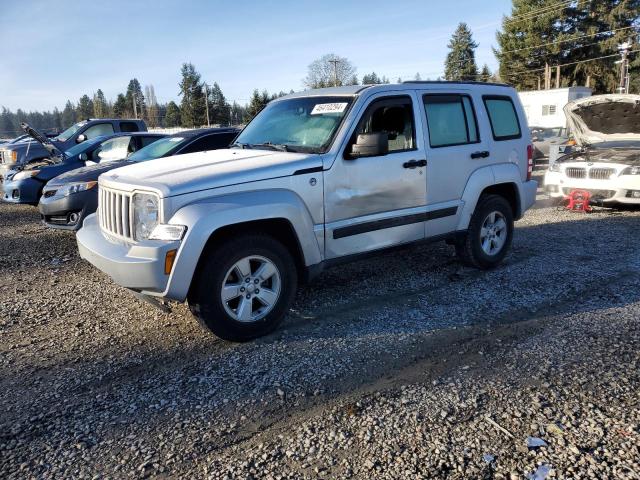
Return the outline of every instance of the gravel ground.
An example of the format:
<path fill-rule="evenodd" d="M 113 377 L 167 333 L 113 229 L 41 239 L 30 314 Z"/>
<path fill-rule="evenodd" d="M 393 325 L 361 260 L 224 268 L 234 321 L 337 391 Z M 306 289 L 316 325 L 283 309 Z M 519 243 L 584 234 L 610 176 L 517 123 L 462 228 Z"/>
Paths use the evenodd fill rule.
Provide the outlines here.
<path fill-rule="evenodd" d="M 222 342 L 201 329 L 182 304 L 167 316 L 140 302 L 78 257 L 73 235 L 40 227 L 35 208 L 0 204 L 0 478 L 8 478 L 500 478 L 640 478 L 640 291 L 640 256 L 636 248 L 640 211 L 614 212 L 602 209 L 590 215 L 562 212 L 543 201 L 517 224 L 513 250 L 504 266 L 487 273 L 459 267 L 451 248 L 440 244 L 409 248 L 328 271 L 312 284 L 301 288 L 290 316 L 276 333 L 247 345 Z"/>

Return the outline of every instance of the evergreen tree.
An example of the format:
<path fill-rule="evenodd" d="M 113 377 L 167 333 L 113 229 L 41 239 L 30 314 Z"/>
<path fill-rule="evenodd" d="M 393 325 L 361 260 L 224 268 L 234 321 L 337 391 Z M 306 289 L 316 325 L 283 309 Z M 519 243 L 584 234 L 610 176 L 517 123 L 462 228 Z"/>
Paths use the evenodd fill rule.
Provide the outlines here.
<path fill-rule="evenodd" d="M 174 101 L 170 101 L 167 105 L 165 114 L 164 119 L 164 126 L 169 128 L 173 127 L 177 127 L 181 125 L 181 115 L 180 110 L 178 106 Z"/>
<path fill-rule="evenodd" d="M 58 108 L 56 107 L 55 107 L 52 113 L 52 117 L 53 127 L 57 132 L 62 132 L 64 128 L 63 129 L 62 115 Z"/>
<path fill-rule="evenodd" d="M 396 83 L 398 83 L 398 84 L 402 83 L 402 78 L 400 77 L 398 77 Z"/>
<path fill-rule="evenodd" d="M 487 64 L 484 64 L 481 71 L 479 78 L 480 81 L 487 82 L 491 82 L 492 80 L 492 74 Z"/>
<path fill-rule="evenodd" d="M 0 138 L 7 138 L 15 136 L 18 132 L 17 126 L 14 122 L 14 116 L 9 110 L 2 106 L 2 111 L 0 114 Z"/>
<path fill-rule="evenodd" d="M 537 89 L 539 85 L 544 89 L 544 70 L 546 65 L 557 65 L 567 59 L 565 53 L 572 46 L 563 41 L 571 37 L 567 24 L 567 20 L 570 10 L 567 2 L 559 3 L 555 0 L 514 0 L 511 15 L 503 19 L 502 31 L 497 33 L 498 47 L 494 52 L 500 63 L 499 73 L 501 78 L 522 90 Z"/>
<path fill-rule="evenodd" d="M 414 77 L 415 82 L 416 81 L 420 81 L 422 80 L 421 76 L 419 72 L 417 72 Z"/>
<path fill-rule="evenodd" d="M 201 81 L 201 76 L 196 70 L 192 63 L 183 63 L 181 70 L 182 79 L 179 85 L 182 98 L 180 107 L 181 119 L 181 125 L 185 127 L 194 127 L 201 126 L 206 124 L 206 108 L 202 82 Z"/>
<path fill-rule="evenodd" d="M 236 102 L 234 101 L 231 107 L 231 125 L 239 125 L 244 123 L 244 119 L 246 112 L 244 108 Z"/>
<path fill-rule="evenodd" d="M 85 94 L 80 99 L 78 103 L 77 110 L 77 117 L 82 120 L 92 117 L 93 113 L 93 103 L 89 96 Z"/>
<path fill-rule="evenodd" d="M 117 97 L 112 108 L 114 118 L 123 118 L 128 115 L 127 101 L 124 94 L 120 93 Z"/>
<path fill-rule="evenodd" d="M 219 85 L 215 81 L 208 93 L 209 97 L 210 119 L 212 124 L 221 125 L 229 125 L 230 121 L 230 106 L 227 102 Z"/>
<path fill-rule="evenodd" d="M 255 89 L 250 100 L 249 104 L 246 108 L 246 113 L 245 122 L 248 122 L 256 116 L 268 103 L 271 100 L 268 93 L 265 89 L 261 94 L 258 89 Z"/>
<path fill-rule="evenodd" d="M 76 113 L 75 108 L 72 103 L 68 100 L 63 111 L 61 116 L 62 118 L 62 127 L 64 130 L 76 122 Z"/>
<path fill-rule="evenodd" d="M 93 116 L 96 118 L 107 118 L 109 113 L 106 99 L 101 89 L 98 89 L 96 93 L 94 94 L 93 99 Z"/>
<path fill-rule="evenodd" d="M 367 74 L 363 75 L 362 80 L 362 84 L 365 85 L 372 85 L 379 84 L 383 83 L 381 79 L 379 78 L 375 72 L 370 73 L 372 74 Z"/>
<path fill-rule="evenodd" d="M 445 78 L 450 81 L 465 80 L 475 80 L 477 76 L 478 71 L 475 59 L 475 50 L 479 44 L 474 42 L 471 32 L 466 23 L 460 23 L 453 35 L 448 45 L 449 52 L 446 58 L 445 67 Z"/>
<path fill-rule="evenodd" d="M 140 83 L 135 77 L 129 82 L 125 96 L 127 107 L 128 116 L 139 118 L 145 118 L 146 112 L 146 107 L 145 100 Z M 135 102 L 135 108 L 133 107 Z"/>

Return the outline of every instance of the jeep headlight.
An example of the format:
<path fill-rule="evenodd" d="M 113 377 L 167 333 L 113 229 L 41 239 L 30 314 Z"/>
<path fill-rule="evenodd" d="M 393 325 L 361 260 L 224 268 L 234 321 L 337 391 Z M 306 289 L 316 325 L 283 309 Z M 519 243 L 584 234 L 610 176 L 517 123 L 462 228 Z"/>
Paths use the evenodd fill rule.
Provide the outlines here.
<path fill-rule="evenodd" d="M 147 239 L 158 224 L 159 220 L 159 199 L 157 195 L 148 193 L 137 193 L 133 195 L 133 211 L 134 213 L 133 220 L 134 240 L 140 240 Z"/>
<path fill-rule="evenodd" d="M 56 191 L 56 196 L 68 196 L 72 194 L 92 189 L 97 185 L 98 181 L 92 181 L 88 182 L 71 183 L 64 186 L 60 188 Z"/>
<path fill-rule="evenodd" d="M 640 175 L 640 167 L 636 166 L 632 166 L 634 167 L 628 167 L 621 172 L 621 175 Z"/>

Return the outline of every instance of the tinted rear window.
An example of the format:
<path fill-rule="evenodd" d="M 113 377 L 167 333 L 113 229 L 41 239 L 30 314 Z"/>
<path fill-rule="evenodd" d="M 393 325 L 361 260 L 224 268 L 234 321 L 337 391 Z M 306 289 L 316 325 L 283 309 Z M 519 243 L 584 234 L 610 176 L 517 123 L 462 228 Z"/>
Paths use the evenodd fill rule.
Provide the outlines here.
<path fill-rule="evenodd" d="M 133 122 L 128 122 L 124 121 L 126 122 L 120 122 L 120 128 L 121 132 L 137 132 L 139 131 L 139 127 L 137 123 Z"/>
<path fill-rule="evenodd" d="M 521 138 L 521 131 L 515 107 L 510 97 L 496 96 L 484 96 L 483 98 L 489 117 L 492 129 L 494 139 L 500 141 Z"/>

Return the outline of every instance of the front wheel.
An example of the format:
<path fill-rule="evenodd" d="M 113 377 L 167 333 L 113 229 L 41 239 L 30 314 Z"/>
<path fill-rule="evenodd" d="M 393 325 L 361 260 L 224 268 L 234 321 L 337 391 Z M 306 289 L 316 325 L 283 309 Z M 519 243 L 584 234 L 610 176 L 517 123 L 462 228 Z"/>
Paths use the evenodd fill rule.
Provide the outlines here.
<path fill-rule="evenodd" d="M 468 265 L 483 269 L 494 268 L 503 261 L 511 245 L 514 227 L 513 214 L 510 204 L 504 197 L 497 195 L 483 195 L 479 200 L 470 222 L 468 231 L 464 240 L 456 246 L 456 252 L 463 262 Z"/>
<path fill-rule="evenodd" d="M 297 286 L 297 273 L 294 259 L 287 249 L 277 240 L 271 236 L 256 234 L 238 237 L 215 246 L 207 253 L 195 276 L 188 298 L 189 306 L 192 312 L 202 325 L 220 338 L 231 341 L 247 341 L 267 334 L 275 329 L 283 319 L 293 299 Z"/>

